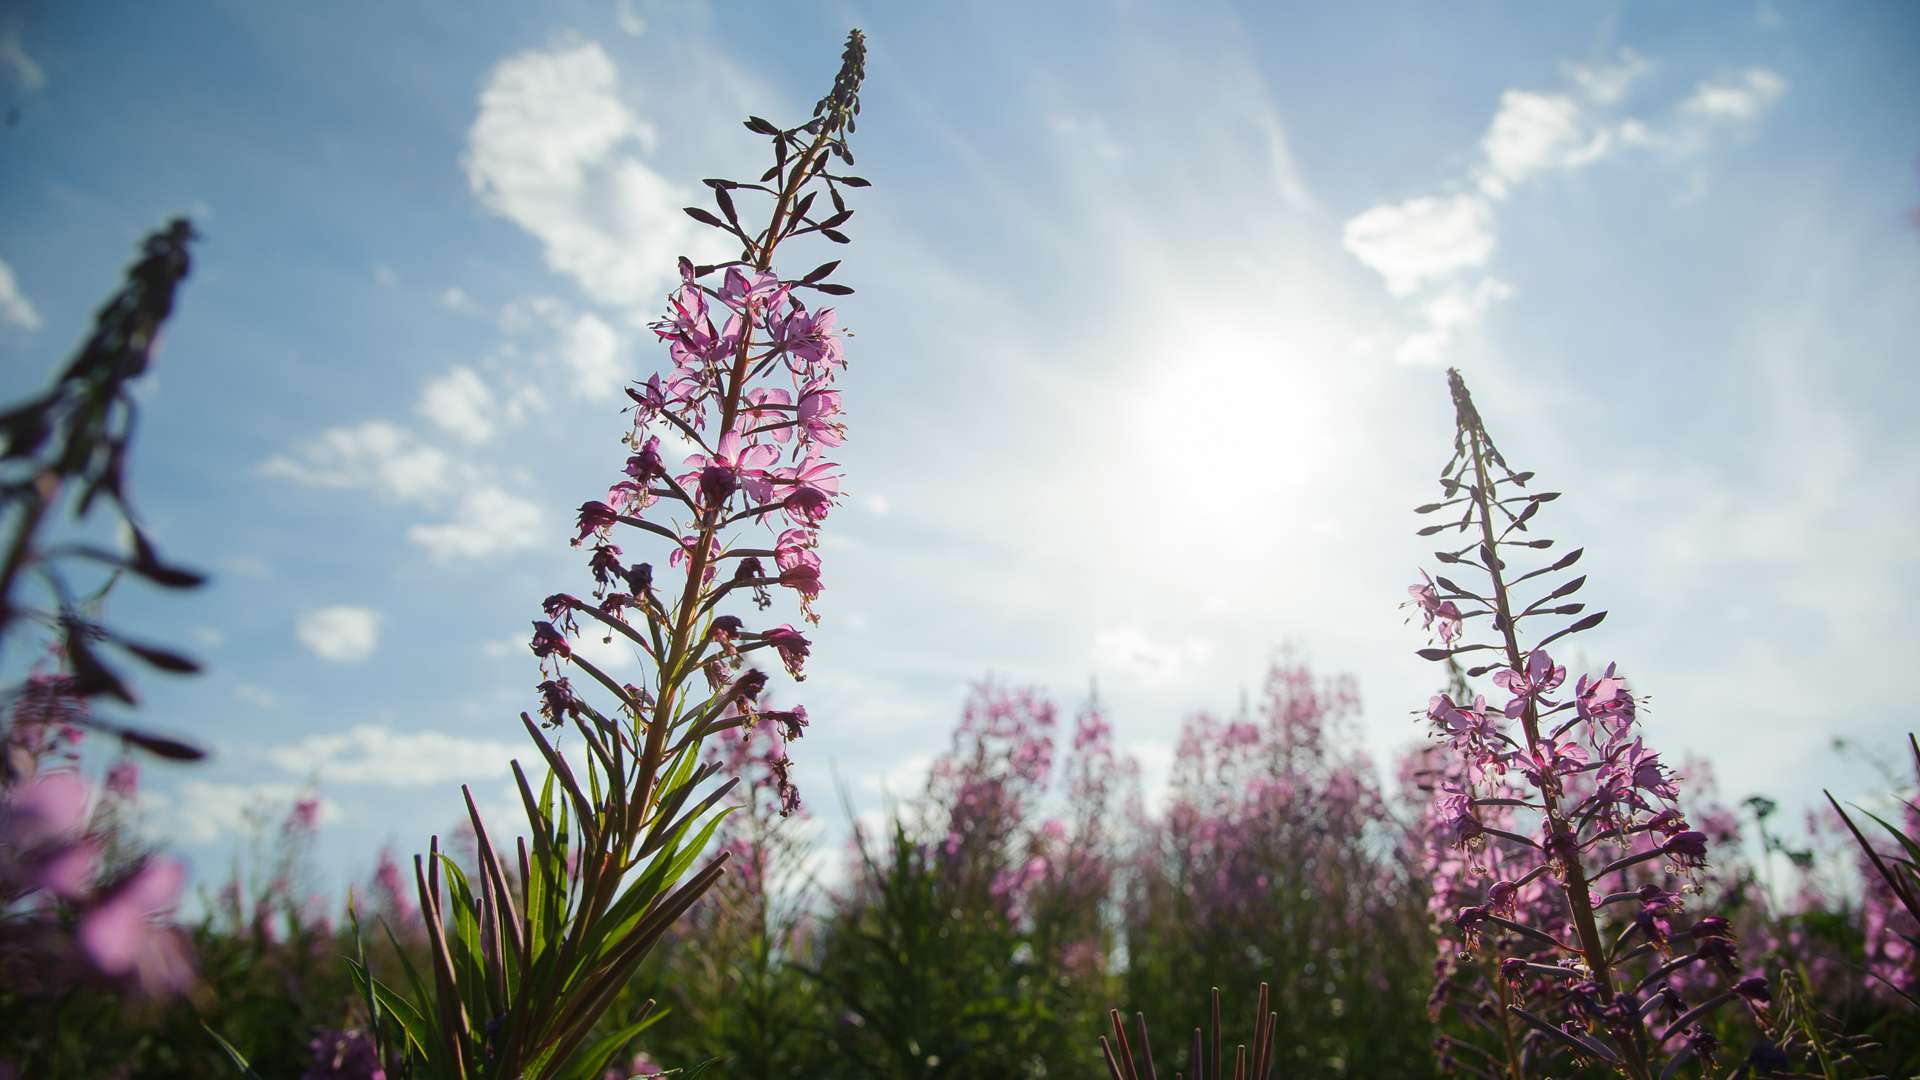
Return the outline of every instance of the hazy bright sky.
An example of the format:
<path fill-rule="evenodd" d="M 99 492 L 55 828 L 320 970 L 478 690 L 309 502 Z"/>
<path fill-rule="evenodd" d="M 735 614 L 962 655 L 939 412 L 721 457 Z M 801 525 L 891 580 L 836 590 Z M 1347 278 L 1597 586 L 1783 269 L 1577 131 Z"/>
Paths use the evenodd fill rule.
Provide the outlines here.
<path fill-rule="evenodd" d="M 862 813 L 912 786 L 977 677 L 1043 684 L 1070 706 L 1095 682 L 1153 783 L 1187 711 L 1230 708 L 1280 646 L 1360 680 L 1367 744 L 1383 755 L 1409 742 L 1436 676 L 1397 605 L 1431 547 L 1412 535 L 1451 435 L 1443 366 L 1462 366 L 1506 455 L 1568 495 L 1542 514 L 1546 533 L 1588 548 L 1588 600 L 1612 610 L 1584 657 L 1617 660 L 1652 701 L 1649 736 L 1669 758 L 1710 753 L 1729 796 L 1765 791 L 1799 806 L 1825 783 L 1860 792 L 1870 779 L 1825 748 L 1838 733 L 1892 752 L 1916 715 L 1903 682 L 1920 647 L 1920 434 L 1920 238 L 1908 216 L 1920 199 L 1920 9 L 1908 4 L 1356 5 L 543 3 L 72 5 L 30 0 L 0 16 L 0 214 L 0 392 L 17 397 L 69 351 L 146 230 L 183 211 L 206 233 L 148 394 L 135 471 L 142 507 L 169 554 L 217 574 L 192 598 L 125 589 L 111 601 L 117 623 L 190 645 L 211 667 L 200 679 L 145 678 L 144 720 L 216 747 L 212 764 L 149 771 L 149 824 L 207 873 L 222 873 L 247 805 L 318 779 L 327 804 L 320 853 L 333 878 L 364 877 L 380 842 L 411 852 L 455 821 L 461 780 L 498 806 L 537 672 L 523 641 L 544 595 L 588 586 L 569 538 L 572 508 L 603 491 L 623 459 L 620 386 L 666 362 L 643 325 L 661 309 L 699 178 L 759 172 L 762 146 L 736 122 L 750 112 L 794 123 L 829 84 L 848 25 L 870 35 L 852 248 L 796 253 L 787 273 L 845 257 L 849 502 L 827 522 L 822 626 L 806 684 L 778 692 L 815 716 L 795 773 L 818 814 L 841 822 L 836 784 Z"/>

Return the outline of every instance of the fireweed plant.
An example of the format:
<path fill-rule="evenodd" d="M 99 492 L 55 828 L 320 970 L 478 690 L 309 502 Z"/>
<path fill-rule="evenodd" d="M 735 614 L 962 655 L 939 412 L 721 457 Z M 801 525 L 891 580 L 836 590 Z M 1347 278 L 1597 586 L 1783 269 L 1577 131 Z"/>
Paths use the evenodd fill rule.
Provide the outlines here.
<path fill-rule="evenodd" d="M 1426 715 L 1453 758 L 1436 794 L 1431 825 L 1460 855 L 1452 865 L 1435 866 L 1434 888 L 1464 900 L 1452 916 L 1461 949 L 1486 948 L 1494 963 L 1467 986 L 1449 983 L 1452 956 L 1443 955 L 1438 1007 L 1477 1021 L 1480 1038 L 1445 1039 L 1440 1050 L 1454 1068 L 1473 1074 L 1519 1078 L 1555 1071 L 1557 1059 L 1603 1066 L 1635 1080 L 1676 1074 L 1689 1060 L 1709 1068 L 1721 1054 L 1708 1014 L 1728 1005 L 1745 1006 L 1764 1024 L 1770 989 L 1764 977 L 1740 977 L 1728 920 L 1715 914 L 1688 916 L 1685 903 L 1706 865 L 1708 838 L 1678 811 L 1679 782 L 1641 735 L 1641 705 L 1613 664 L 1569 682 L 1547 647 L 1598 625 L 1605 616 L 1572 599 L 1586 577 L 1561 578 L 1580 559 L 1581 549 L 1527 571 L 1508 562 L 1553 546 L 1534 532 L 1539 511 L 1558 493 L 1528 491 L 1532 473 L 1513 471 L 1491 438 L 1457 370 L 1448 373 L 1457 426 L 1453 455 L 1440 475 L 1444 499 L 1417 512 L 1458 517 L 1420 530 L 1422 536 L 1454 534 L 1462 546 L 1435 553 L 1443 568 L 1464 578 L 1426 577 L 1410 589 L 1417 612 L 1441 642 L 1422 657 L 1467 664 L 1462 686 L 1433 698 Z M 1490 673 L 1495 698 L 1470 690 L 1472 681 Z M 1580 616 L 1524 644 L 1528 629 Z M 1769 1067 L 1771 1043 L 1760 1043 L 1751 1064 Z"/>
<path fill-rule="evenodd" d="M 1210 990 L 1209 1022 L 1205 1035 L 1198 1025 L 1192 1031 L 1186 1071 L 1173 1073 L 1176 1080 L 1264 1080 L 1272 1075 L 1274 1067 L 1274 1035 L 1279 1015 L 1270 1009 L 1269 985 L 1263 981 L 1259 986 L 1254 1018 L 1252 1044 L 1236 1043 L 1230 1072 L 1226 1069 L 1222 1030 L 1221 992 L 1217 987 Z M 1112 1036 L 1099 1038 L 1103 1058 L 1111 1080 L 1153 1080 L 1157 1077 L 1146 1019 L 1142 1013 L 1135 1013 L 1135 1039 L 1128 1038 L 1126 1025 L 1118 1009 L 1107 1013 Z"/>
<path fill-rule="evenodd" d="M 1829 792 L 1824 794 L 1860 851 L 1860 876 L 1865 885 L 1862 896 L 1867 972 L 1877 989 L 1895 996 L 1920 1011 L 1920 739 L 1909 733 L 1908 744 L 1917 788 L 1914 797 L 1898 799 L 1897 824 L 1867 810 L 1856 808 L 1860 814 L 1871 820 L 1893 844 L 1880 848 Z"/>
<path fill-rule="evenodd" d="M 119 1001 L 98 1009 L 102 994 L 126 1000 L 171 997 L 194 985 L 194 962 L 185 935 L 168 920 L 185 878 L 180 863 L 127 844 L 121 827 L 138 784 L 138 762 L 122 756 L 97 790 L 80 772 L 80 747 L 90 732 L 118 739 L 123 749 L 188 762 L 204 755 L 194 747 L 126 724 L 98 710 L 108 702 L 135 705 L 131 685 L 101 654 L 108 646 L 162 671 L 192 674 L 199 666 L 169 648 L 138 641 L 104 625 L 100 614 L 108 591 L 126 573 L 171 590 L 198 586 L 202 577 L 161 560 L 134 513 L 127 469 L 138 410 L 132 388 L 151 367 L 160 332 L 189 268 L 190 223 L 179 219 L 147 238 L 124 283 L 97 312 L 94 329 L 46 390 L 0 413 L 0 513 L 6 521 L 0 567 L 0 649 L 27 641 L 42 654 L 22 684 L 9 689 L 0 705 L 0 1010 L 9 1021 L 0 1032 L 0 1070 L 63 1071 L 75 1063 L 66 1030 L 119 1019 Z M 110 550 L 86 539 L 99 528 L 89 512 L 110 504 L 127 550 Z"/>
<path fill-rule="evenodd" d="M 1400 817 L 1382 789 L 1352 727 L 1361 705 L 1352 678 L 1318 678 L 1304 662 L 1286 658 L 1272 664 L 1257 691 L 1231 716 L 1194 715 L 1180 727 L 1162 813 L 1131 828 L 1136 843 L 1125 874 L 1121 911 L 1127 951 L 1123 1001 L 1152 1012 L 1155 1022 L 1208 1015 L 1210 982 L 1232 1000 L 1262 999 L 1261 1015 L 1276 1014 L 1273 1028 L 1250 1030 L 1250 1075 L 1418 1076 L 1432 1067 L 1422 1014 L 1425 993 L 1404 976 L 1427 963 L 1433 940 L 1420 900 L 1425 891 Z M 1132 1051 L 1144 1073 L 1149 1052 L 1136 1045 Z M 1230 1055 L 1210 1059 L 1230 1073 Z"/>
<path fill-rule="evenodd" d="M 733 783 L 699 794 L 725 763 L 700 761 L 703 740 L 722 731 L 770 724 L 787 744 L 805 733 L 805 707 L 764 708 L 766 673 L 745 663 L 751 653 L 774 657 L 799 680 L 811 643 L 794 625 L 749 624 L 773 604 L 772 589 L 792 589 L 808 622 L 822 585 L 816 538 L 840 492 L 840 474 L 826 455 L 845 438 L 835 377 L 846 364 L 832 308 L 808 308 L 803 296 L 852 292 L 828 280 L 838 261 L 786 279 L 773 268 L 781 244 L 810 234 L 846 244 L 844 190 L 868 184 L 835 168 L 854 164 L 847 142 L 858 112 L 866 43 L 857 29 L 849 35 L 834 85 L 805 123 L 786 129 L 754 116 L 745 127 L 770 141 L 774 162 L 756 182 L 708 180 L 717 212 L 691 206 L 686 213 L 741 245 L 738 258 L 713 266 L 680 260 L 680 281 L 655 329 L 674 366 L 629 391 L 633 421 L 623 475 L 602 497 L 581 504 L 574 546 L 590 550 L 592 601 L 562 592 L 546 598 L 530 642 L 543 674 L 539 719 L 521 717 L 548 770 L 539 784 L 513 765 L 530 832 L 508 863 L 467 792 L 479 868 L 471 882 L 433 839 L 428 856 L 415 858 L 415 882 L 431 954 L 430 971 L 408 998 L 363 975 L 368 1010 L 389 1018 L 422 1073 L 457 1077 L 585 1076 L 593 1074 L 647 1024 L 650 1003 L 601 1024 L 638 967 L 671 926 L 721 878 L 726 851 L 682 881 L 721 819 L 712 812 Z M 637 649 L 652 669 L 641 685 L 616 681 L 573 648 L 585 632 L 620 637 Z M 770 763 L 782 808 L 791 813 L 799 801 L 785 755 Z M 584 770 L 575 769 L 546 731 L 571 727 L 584 745 Z M 638 541 L 665 542 L 665 572 L 623 550 Z M 749 226 L 736 201 L 746 195 L 771 203 L 764 226 Z M 613 699 L 611 710 L 589 703 L 589 686 Z M 675 442 L 691 448 L 677 468 L 668 453 Z M 725 608 L 750 599 L 746 618 Z"/>
<path fill-rule="evenodd" d="M 100 657 L 99 644 L 108 644 L 155 668 L 176 673 L 196 673 L 199 665 L 170 649 L 134 640 L 101 624 L 70 579 L 69 568 L 83 563 L 133 575 L 167 589 L 193 588 L 204 583 L 202 575 L 164 562 L 141 526 L 132 505 L 127 470 L 138 413 L 132 386 L 149 370 L 163 324 L 173 310 L 176 291 L 191 269 L 188 245 L 195 235 L 189 222 L 179 218 L 146 239 L 124 285 L 97 311 L 95 328 L 46 391 L 0 413 L 0 510 L 7 522 L 0 572 L 0 649 L 15 642 L 20 628 L 33 623 L 51 632 L 65 675 L 34 679 L 10 692 L 15 701 L 29 703 L 37 695 L 87 701 L 106 697 L 131 707 L 137 701 L 125 679 Z M 122 553 L 79 540 L 46 541 L 43 535 L 69 500 L 75 521 L 83 521 L 98 503 L 111 503 L 131 551 Z M 177 760 L 196 760 L 204 755 L 194 747 L 106 720 L 89 710 L 69 710 L 69 723 L 116 736 L 130 747 Z M 23 769 L 17 754 L 0 761 L 0 778 L 17 778 Z M 45 600 L 28 599 L 28 582 L 39 583 Z"/>
<path fill-rule="evenodd" d="M 662 987 L 661 1004 L 670 1015 L 698 1026 L 689 1032 L 677 1024 L 656 1025 L 645 1034 L 646 1049 L 656 1060 L 680 1064 L 716 1059 L 720 1074 L 772 1078 L 815 1076 L 798 1032 L 824 1030 L 830 1021 L 803 969 L 813 959 L 822 903 L 812 880 L 807 807 L 784 813 L 779 779 L 787 749 L 777 732 L 763 727 L 749 735 L 729 733 L 710 740 L 706 753 L 727 776 L 739 778 L 740 806 L 726 818 L 715 839 L 728 854 L 728 873 L 679 922 L 636 984 Z"/>

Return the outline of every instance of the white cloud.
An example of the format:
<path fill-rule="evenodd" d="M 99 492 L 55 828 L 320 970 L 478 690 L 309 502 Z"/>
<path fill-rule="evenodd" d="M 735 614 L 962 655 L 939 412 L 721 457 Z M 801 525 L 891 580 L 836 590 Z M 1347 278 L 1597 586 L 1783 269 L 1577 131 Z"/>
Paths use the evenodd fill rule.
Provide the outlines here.
<path fill-rule="evenodd" d="M 240 702 L 262 709 L 276 708 L 280 702 L 276 694 L 265 688 L 251 683 L 242 683 L 234 686 L 233 695 Z"/>
<path fill-rule="evenodd" d="M 1092 651 L 1095 666 L 1120 673 L 1150 687 L 1169 685 L 1191 667 L 1205 664 L 1213 656 L 1214 648 L 1211 642 L 1195 637 L 1188 637 L 1178 641 L 1160 641 L 1138 627 L 1123 625 L 1104 628 L 1096 633 Z"/>
<path fill-rule="evenodd" d="M 448 309 L 465 313 L 471 313 L 477 310 L 477 306 L 464 290 L 456 286 L 450 286 L 441 292 L 440 303 Z"/>
<path fill-rule="evenodd" d="M 194 779 L 185 781 L 167 797 L 148 796 L 171 811 L 160 816 L 172 834 L 190 842 L 207 843 L 225 836 L 272 828 L 289 813 L 295 801 L 309 796 L 317 801 L 317 824 L 328 825 L 344 818 L 340 805 L 297 784 L 272 782 L 237 784 Z"/>
<path fill-rule="evenodd" d="M 1563 66 L 1567 77 L 1579 87 L 1585 97 L 1596 104 L 1613 105 L 1624 99 L 1634 83 L 1651 71 L 1653 65 L 1648 59 L 1630 48 L 1622 48 L 1615 62 L 1589 65 L 1572 63 Z"/>
<path fill-rule="evenodd" d="M 860 786 L 867 791 L 899 798 L 910 798 L 924 791 L 933 757 L 927 754 L 912 754 L 901 759 L 882 771 L 865 773 L 860 779 Z"/>
<path fill-rule="evenodd" d="M 420 730 L 399 731 L 377 725 L 359 724 L 345 732 L 312 735 L 291 744 L 274 747 L 265 752 L 268 760 L 286 772 L 315 775 L 330 783 L 365 784 L 392 787 L 417 787 L 463 781 L 472 782 L 507 773 L 511 759 L 525 754 L 523 744 Z"/>
<path fill-rule="evenodd" d="M 619 336 L 607 322 L 592 313 L 581 313 L 567 326 L 562 335 L 560 354 L 573 376 L 571 383 L 576 396 L 595 401 L 605 401 L 617 395 L 628 374 L 620 359 L 621 343 Z"/>
<path fill-rule="evenodd" d="M 633 0 L 617 0 L 616 11 L 617 24 L 622 32 L 630 36 L 638 37 L 644 34 L 647 27 L 646 21 L 639 13 Z"/>
<path fill-rule="evenodd" d="M 1408 365 L 1445 364 L 1460 335 L 1476 327 L 1491 305 L 1513 294 L 1510 285 L 1486 275 L 1469 284 L 1470 273 L 1487 265 L 1499 238 L 1496 207 L 1517 186 L 1544 173 L 1584 168 L 1621 148 L 1651 150 L 1677 161 L 1709 148 L 1715 125 L 1758 117 L 1787 91 L 1786 79 L 1761 67 L 1701 83 L 1664 123 L 1651 124 L 1632 117 L 1610 120 L 1594 111 L 1618 104 L 1654 65 L 1632 49 L 1622 49 L 1613 63 L 1562 65 L 1579 95 L 1507 89 L 1481 143 L 1483 160 L 1470 172 L 1479 194 L 1430 195 L 1370 208 L 1346 222 L 1343 239 L 1348 250 L 1383 277 L 1390 294 L 1402 298 L 1424 293 L 1419 311 L 1425 326 L 1406 335 L 1394 350 L 1395 360 Z M 1379 340 L 1371 336 L 1354 341 L 1355 352 L 1371 352 Z"/>
<path fill-rule="evenodd" d="M 1103 119 L 1096 115 L 1079 116 L 1057 111 L 1048 117 L 1048 127 L 1055 136 L 1062 140 L 1074 143 L 1093 156 L 1109 162 L 1119 161 L 1126 156 L 1126 150 L 1112 135 Z"/>
<path fill-rule="evenodd" d="M 445 523 L 415 525 L 408 530 L 408 539 L 442 561 L 465 558 L 482 558 L 532 547 L 538 542 L 541 519 L 538 506 L 491 483 L 465 490 L 453 518 Z"/>
<path fill-rule="evenodd" d="M 1736 74 L 1700 83 L 1692 95 L 1679 107 L 1682 114 L 1717 121 L 1743 121 L 1755 118 L 1770 108 L 1784 96 L 1789 85 L 1785 78 L 1770 70 L 1756 67 Z"/>
<path fill-rule="evenodd" d="M 1580 106 L 1568 96 L 1509 89 L 1502 94 L 1501 106 L 1481 143 L 1489 164 L 1481 179 L 1481 189 L 1493 198 L 1504 198 L 1511 186 L 1543 170 L 1579 168 L 1602 158 L 1613 144 L 1608 131 L 1588 132 Z"/>
<path fill-rule="evenodd" d="M 296 635 L 302 644 L 320 658 L 334 662 L 360 662 L 371 656 L 378 642 L 380 615 L 368 609 L 349 606 L 333 606 L 314 611 L 301 618 L 296 628 Z"/>
<path fill-rule="evenodd" d="M 34 306 L 20 291 L 12 268 L 4 260 L 0 260 L 0 324 L 13 325 L 30 331 L 38 329 L 42 324 L 42 319 Z"/>
<path fill-rule="evenodd" d="M 668 284 L 676 258 L 697 236 L 681 209 L 689 197 L 630 151 L 651 151 L 656 135 L 623 101 L 616 65 L 598 44 L 584 41 L 528 51 L 505 59 L 495 68 L 479 99 L 477 116 L 469 132 L 464 164 L 473 192 L 489 210 L 518 224 L 541 242 L 548 268 L 572 277 L 594 300 L 620 306 L 648 302 Z"/>
<path fill-rule="evenodd" d="M 394 269 L 385 265 L 376 265 L 373 271 L 374 280 L 384 288 L 395 288 L 398 284 L 398 275 Z"/>
<path fill-rule="evenodd" d="M 499 320 L 502 331 L 511 336 L 527 336 L 544 327 L 552 333 L 551 341 L 534 356 L 538 362 L 558 364 L 574 397 L 592 401 L 605 401 L 618 396 L 621 386 L 632 374 L 623 357 L 625 343 L 616 329 L 596 314 L 579 311 L 560 299 L 548 295 L 517 298 L 502 309 Z M 517 355 L 518 347 L 510 344 L 505 348 L 508 355 Z"/>
<path fill-rule="evenodd" d="M 891 512 L 891 501 L 884 495 L 875 493 L 867 496 L 864 500 L 864 505 L 868 512 L 876 516 L 885 516 Z"/>
<path fill-rule="evenodd" d="M 1495 278 L 1488 277 L 1480 280 L 1472 286 L 1452 285 L 1431 297 L 1422 307 L 1431 325 L 1439 329 L 1451 331 L 1475 325 L 1494 302 L 1511 298 L 1514 290 L 1510 285 Z"/>
<path fill-rule="evenodd" d="M 354 426 L 329 429 L 291 455 L 275 455 L 260 466 L 262 474 L 314 487 L 374 489 L 406 502 L 428 498 L 440 492 L 449 482 L 452 462 L 444 452 L 424 444 L 410 432 L 386 421 L 373 420 Z"/>
<path fill-rule="evenodd" d="M 0 66 L 8 70 L 16 82 L 26 91 L 33 92 L 45 88 L 47 77 L 44 71 L 25 50 L 16 30 L 10 29 L 0 36 Z"/>
<path fill-rule="evenodd" d="M 495 433 L 494 417 L 498 410 L 498 404 L 490 387 L 472 368 L 456 366 L 424 383 L 417 411 L 442 429 L 469 442 L 484 442 Z"/>
<path fill-rule="evenodd" d="M 1344 247 L 1383 276 L 1390 294 L 1402 297 L 1418 290 L 1424 283 L 1486 264 L 1495 247 L 1493 211 L 1486 200 L 1473 194 L 1447 196 L 1422 196 L 1397 204 L 1376 206 L 1348 220 L 1343 231 Z"/>
<path fill-rule="evenodd" d="M 1470 286 L 1459 282 L 1452 283 L 1432 294 L 1422 305 L 1422 312 L 1427 322 L 1427 329 L 1410 335 L 1396 350 L 1396 360 L 1407 365 L 1436 366 L 1447 362 L 1449 351 L 1457 335 L 1477 326 L 1492 304 L 1511 297 L 1514 291 L 1510 285 L 1496 278 L 1485 277 Z"/>
<path fill-rule="evenodd" d="M 596 623 L 590 625 L 583 619 L 580 635 L 572 640 L 573 651 L 604 672 L 613 672 L 633 666 L 636 662 L 636 648 L 631 640 Z M 525 649 L 525 642 L 519 642 L 520 648 Z"/>
<path fill-rule="evenodd" d="M 272 576 L 272 567 L 263 557 L 251 554 L 241 554 L 222 559 L 219 564 L 222 570 L 239 576 L 263 580 Z"/>
<path fill-rule="evenodd" d="M 526 653 L 528 649 L 528 637 L 521 635 L 515 635 L 486 642 L 481 647 L 482 654 L 492 659 L 500 659 L 513 655 Z"/>

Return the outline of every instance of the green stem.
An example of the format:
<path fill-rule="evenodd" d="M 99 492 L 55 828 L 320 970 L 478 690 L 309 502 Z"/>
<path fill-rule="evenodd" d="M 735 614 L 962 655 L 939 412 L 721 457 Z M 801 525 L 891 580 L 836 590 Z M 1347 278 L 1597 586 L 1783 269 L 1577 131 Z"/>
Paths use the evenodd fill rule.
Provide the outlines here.
<path fill-rule="evenodd" d="M 1612 971 L 1605 946 L 1593 914 L 1590 887 L 1575 846 L 1569 842 L 1576 835 L 1560 807 L 1557 785 L 1550 775 L 1543 775 L 1542 797 L 1551 837 L 1562 838 L 1564 891 L 1583 954 L 1592 973 L 1602 1002 L 1611 1002 L 1615 996 Z M 1486 464 L 1485 435 L 1476 413 L 1468 414 L 1468 438 L 1475 478 L 1474 498 L 1484 545 L 1485 567 L 1492 581 L 1495 611 L 1510 668 L 1524 672 L 1524 659 L 1518 644 L 1510 600 L 1501 567 L 1491 516 L 1491 481 Z M 1650 1080 L 1651 1075 L 1641 1053 L 1638 1039 L 1617 1040 L 1629 1074 L 1637 1080 Z M 1540 739 L 1536 701 L 1528 696 L 1521 718 L 1530 753 L 1539 761 Z"/>

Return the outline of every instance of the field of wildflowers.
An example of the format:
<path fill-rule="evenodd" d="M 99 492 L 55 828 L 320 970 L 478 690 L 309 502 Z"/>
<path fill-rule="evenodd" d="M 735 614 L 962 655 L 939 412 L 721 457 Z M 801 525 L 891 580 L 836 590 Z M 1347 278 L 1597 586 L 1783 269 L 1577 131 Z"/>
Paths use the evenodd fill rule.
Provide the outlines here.
<path fill-rule="evenodd" d="M 801 796 L 791 770 L 811 720 L 803 703 L 774 699 L 767 670 L 805 678 L 826 573 L 821 540 L 840 498 L 847 344 L 829 302 L 852 292 L 820 245 L 848 245 L 866 40 L 853 31 L 830 89 L 802 123 L 745 122 L 770 150 L 764 174 L 705 182 L 712 204 L 685 210 L 737 253 L 711 265 L 684 258 L 654 331 L 665 362 L 626 392 L 629 426 L 607 484 L 550 477 L 582 492 L 575 537 L 587 574 L 532 605 L 533 707 L 519 716 L 518 817 L 489 817 L 471 789 L 417 855 L 370 851 L 349 897 L 317 896 L 308 882 L 318 800 L 294 800 L 194 918 L 180 915 L 183 869 L 128 826 L 144 759 L 198 760 L 196 746 L 114 716 L 137 702 L 121 659 L 188 675 L 195 661 L 107 625 L 119 589 L 192 589 L 202 578 L 162 558 L 141 528 L 128 481 L 140 381 L 175 302 L 190 302 L 190 224 L 157 231 L 51 389 L 0 414 L 5 522 L 0 618 L 6 648 L 38 658 L 5 703 L 0 789 L 0 1076 L 547 1077 L 1234 1077 L 1908 1076 L 1920 1067 L 1920 744 L 1876 749 L 1911 755 L 1901 790 L 1829 804 L 1802 847 L 1780 834 L 1769 800 L 1724 806 L 1707 763 L 1663 760 L 1659 727 L 1623 664 L 1568 664 L 1603 619 L 1575 548 L 1548 537 L 1555 493 L 1495 444 L 1460 371 L 1444 380 L 1456 432 L 1435 497 L 1411 524 L 1434 562 L 1407 591 L 1435 685 L 1425 705 L 1397 761 L 1370 757 L 1354 728 L 1363 707 L 1355 681 L 1280 653 L 1234 712 L 1166 718 L 1178 735 L 1166 791 L 1150 801 L 1096 690 L 1071 703 L 989 678 L 977 683 L 923 783 L 829 850 L 809 824 L 832 800 Z M 582 644 L 619 638 L 646 660 L 638 677 L 606 671 Z M 96 504 L 109 509 L 124 543 L 96 543 Z M 80 749 L 105 743 L 113 763 L 91 776 Z"/>

